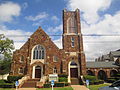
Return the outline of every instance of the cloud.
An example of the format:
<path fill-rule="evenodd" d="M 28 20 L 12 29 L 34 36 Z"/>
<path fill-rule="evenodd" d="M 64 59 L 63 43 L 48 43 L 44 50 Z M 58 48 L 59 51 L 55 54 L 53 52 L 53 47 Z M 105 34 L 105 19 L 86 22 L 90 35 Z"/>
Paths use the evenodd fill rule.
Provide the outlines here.
<path fill-rule="evenodd" d="M 8 2 L 4 2 L 6 3 L 1 3 L 0 6 L 0 22 L 9 22 L 13 20 L 13 18 L 20 15 L 21 8 L 20 5 L 16 4 L 18 3 Z"/>
<path fill-rule="evenodd" d="M 63 29 L 63 25 L 61 24 L 59 25 L 54 27 L 50 27 L 46 30 L 49 32 L 55 33 L 56 32 L 64 30 Z"/>
<path fill-rule="evenodd" d="M 53 40 L 53 41 L 56 45 L 58 48 L 62 49 L 63 48 L 62 45 L 62 37 L 56 40 Z"/>
<path fill-rule="evenodd" d="M 32 21 L 36 21 L 47 18 L 48 16 L 49 15 L 45 12 L 42 12 L 37 15 L 35 16 L 26 16 L 25 19 L 28 20 Z"/>
<path fill-rule="evenodd" d="M 98 13 L 99 11 L 103 11 L 109 8 L 112 2 L 112 0 L 89 0 L 91 1 L 85 0 L 68 0 L 67 8 L 69 9 L 70 8 L 72 10 L 76 10 L 74 9 L 79 8 L 81 12 L 83 12 L 82 16 L 85 21 L 89 24 L 92 24 L 98 22 L 100 19 L 100 17 Z"/>
<path fill-rule="evenodd" d="M 55 24 L 58 23 L 59 19 L 57 16 L 53 16 L 52 15 L 51 20 L 53 20 Z"/>
<path fill-rule="evenodd" d="M 111 51 L 112 51 L 116 50 L 120 48 L 120 22 L 119 23 L 120 19 L 120 11 L 119 11 L 114 14 L 116 15 L 105 14 L 103 20 L 102 19 L 99 23 L 95 24 L 87 25 L 84 21 L 80 22 L 82 23 L 82 33 L 85 34 L 92 34 L 96 35 L 94 34 L 109 35 L 114 35 L 112 36 L 84 36 L 84 46 L 86 54 L 87 60 L 93 60 L 98 57 L 104 54 L 106 54 L 110 52 Z"/>
<path fill-rule="evenodd" d="M 1 24 L 0 29 L 0 33 L 3 34 L 10 39 L 14 41 L 15 49 L 18 49 L 27 41 L 28 37 L 33 33 L 31 32 L 26 32 L 22 30 L 17 29 L 15 30 L 11 30 L 7 28 L 7 27 L 3 25 L 3 27 Z"/>

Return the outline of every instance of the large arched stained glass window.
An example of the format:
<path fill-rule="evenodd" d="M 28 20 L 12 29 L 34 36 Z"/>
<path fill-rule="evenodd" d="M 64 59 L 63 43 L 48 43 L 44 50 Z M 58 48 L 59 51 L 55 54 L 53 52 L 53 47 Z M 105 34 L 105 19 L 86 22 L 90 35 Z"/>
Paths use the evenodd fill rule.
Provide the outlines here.
<path fill-rule="evenodd" d="M 33 59 L 44 59 L 45 57 L 45 51 L 44 47 L 40 46 L 42 45 L 38 45 L 34 48 L 33 53 Z"/>

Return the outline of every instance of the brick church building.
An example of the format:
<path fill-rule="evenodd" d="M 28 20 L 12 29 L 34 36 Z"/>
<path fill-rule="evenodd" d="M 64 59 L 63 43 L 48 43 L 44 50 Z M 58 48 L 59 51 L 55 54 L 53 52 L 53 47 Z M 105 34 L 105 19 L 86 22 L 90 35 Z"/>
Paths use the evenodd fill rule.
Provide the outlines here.
<path fill-rule="evenodd" d="M 44 78 L 42 77 L 47 76 L 50 74 L 67 74 L 68 76 L 68 82 L 71 82 L 71 78 L 77 78 L 81 76 L 86 74 L 86 65 L 85 56 L 83 48 L 83 40 L 81 30 L 80 18 L 80 14 L 79 9 L 77 9 L 74 11 L 67 11 L 66 9 L 64 10 L 63 11 L 63 33 L 62 37 L 63 49 L 59 49 L 53 42 L 50 37 L 46 34 L 42 28 L 40 27 L 32 34 L 28 40 L 20 49 L 15 51 L 13 54 L 13 61 L 11 69 L 11 74 L 14 75 L 27 75 L 31 78 L 33 79 L 36 78 Z"/>

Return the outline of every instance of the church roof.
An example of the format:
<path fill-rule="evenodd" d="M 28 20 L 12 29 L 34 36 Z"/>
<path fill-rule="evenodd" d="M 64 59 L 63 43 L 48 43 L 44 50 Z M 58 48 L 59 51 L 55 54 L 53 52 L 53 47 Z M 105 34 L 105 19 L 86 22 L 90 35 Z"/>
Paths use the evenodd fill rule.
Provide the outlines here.
<path fill-rule="evenodd" d="M 116 62 L 111 61 L 107 62 L 86 62 L 86 67 L 89 68 L 116 68 L 119 67 L 113 64 Z"/>

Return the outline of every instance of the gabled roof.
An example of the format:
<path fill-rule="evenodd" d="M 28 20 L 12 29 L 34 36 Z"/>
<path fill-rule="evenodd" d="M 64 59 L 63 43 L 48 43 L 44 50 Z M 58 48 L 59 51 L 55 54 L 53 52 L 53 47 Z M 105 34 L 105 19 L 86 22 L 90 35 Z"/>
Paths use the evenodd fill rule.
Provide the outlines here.
<path fill-rule="evenodd" d="M 118 50 L 116 51 L 111 51 L 110 54 L 112 54 L 114 56 L 120 57 L 120 51 Z"/>
<path fill-rule="evenodd" d="M 107 62 L 86 62 L 86 67 L 89 68 L 116 68 L 119 67 L 113 64 L 116 62 L 111 61 Z"/>

